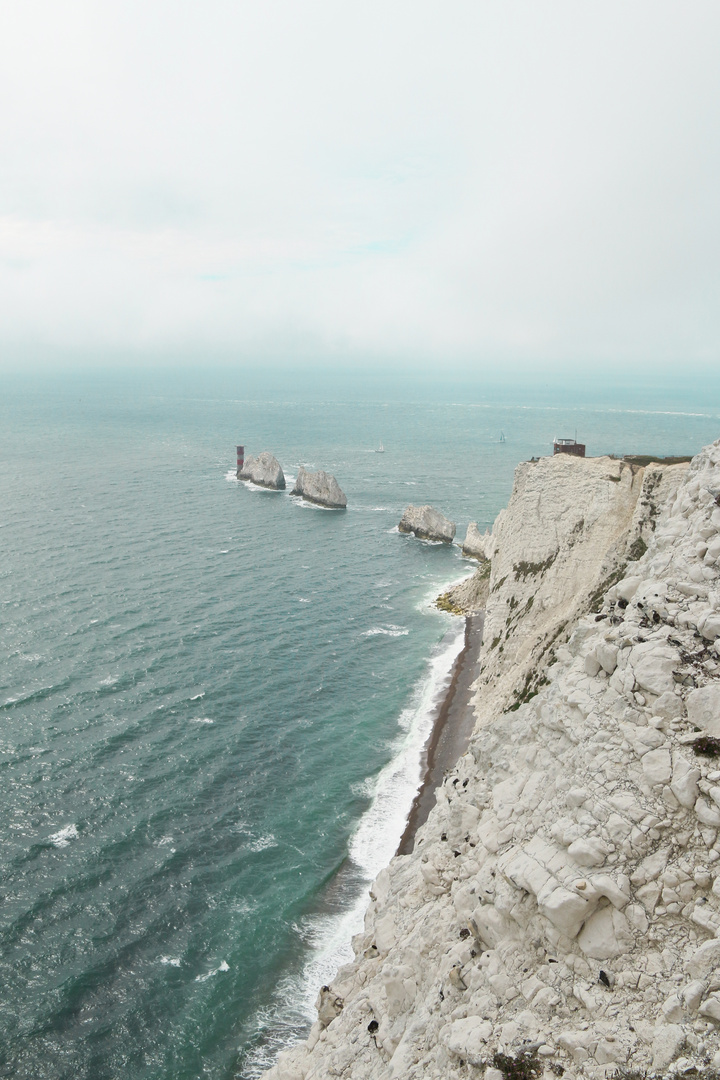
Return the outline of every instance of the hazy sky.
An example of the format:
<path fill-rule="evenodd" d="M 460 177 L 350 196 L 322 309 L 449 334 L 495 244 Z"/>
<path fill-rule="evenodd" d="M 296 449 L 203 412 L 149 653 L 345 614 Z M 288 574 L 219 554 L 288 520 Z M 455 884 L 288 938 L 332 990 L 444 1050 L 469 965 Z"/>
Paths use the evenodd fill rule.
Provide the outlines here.
<path fill-rule="evenodd" d="M 120 0 L 0 0 L 0 359 L 7 366 L 43 355 L 155 355 L 377 358 L 430 362 L 667 360 L 720 364 L 720 4 L 715 0 L 596 0 L 436 0 Z"/>

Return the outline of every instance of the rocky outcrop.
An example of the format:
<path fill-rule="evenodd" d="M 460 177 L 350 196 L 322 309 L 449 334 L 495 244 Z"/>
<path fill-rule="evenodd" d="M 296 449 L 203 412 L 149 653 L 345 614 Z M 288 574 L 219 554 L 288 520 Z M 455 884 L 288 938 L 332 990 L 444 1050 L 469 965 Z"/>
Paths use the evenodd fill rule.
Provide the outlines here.
<path fill-rule="evenodd" d="M 524 1077 L 600 1080 L 617 1072 L 680 1076 L 720 1070 L 720 742 L 717 738 L 720 678 L 720 515 L 712 493 L 720 487 L 720 441 L 685 466 L 633 468 L 618 462 L 555 458 L 519 467 L 510 504 L 498 520 L 476 703 L 477 724 L 468 749 L 437 791 L 437 804 L 417 835 L 413 854 L 395 858 L 373 883 L 363 931 L 354 940 L 355 959 L 329 984 L 336 1015 L 325 1027 L 327 1008 L 306 1042 L 286 1053 L 268 1076 L 274 1080 L 315 1080 L 330 1076 L 367 1080 L 500 1080 L 519 1056 Z"/>
<path fill-rule="evenodd" d="M 462 544 L 462 553 L 467 556 L 479 559 L 491 559 L 493 551 L 493 543 L 492 534 L 487 531 L 483 534 L 478 529 L 477 523 L 471 521 L 468 525 L 465 538 Z"/>
<path fill-rule="evenodd" d="M 262 487 L 275 490 L 284 490 L 286 486 L 285 479 L 282 468 L 276 458 L 268 451 L 263 451 L 256 457 L 249 456 L 245 461 L 243 469 L 237 475 L 239 480 L 248 480 Z"/>
<path fill-rule="evenodd" d="M 407 533 L 414 533 L 416 537 L 427 540 L 451 543 L 455 536 L 456 526 L 431 506 L 425 505 L 418 507 L 410 505 L 405 511 L 398 527 L 400 532 Z"/>
<path fill-rule="evenodd" d="M 301 496 L 306 500 L 327 508 L 338 509 L 344 509 L 347 505 L 347 499 L 337 482 L 335 477 L 321 470 L 314 472 L 310 472 L 301 467 L 298 471 L 297 478 L 291 494 L 297 496 Z"/>
<path fill-rule="evenodd" d="M 485 609 L 488 596 L 491 567 L 491 563 L 484 559 L 479 568 L 474 574 L 453 586 L 437 598 L 436 605 L 440 609 L 456 615 L 469 615 L 476 614 Z"/>
<path fill-rule="evenodd" d="M 563 454 L 517 465 L 509 506 L 498 515 L 492 531 L 493 554 L 490 594 L 484 630 L 485 656 L 478 686 L 476 709 L 479 722 L 486 722 L 508 706 L 534 692 L 556 642 L 588 605 L 592 605 L 619 576 L 628 560 L 643 552 L 650 540 L 661 505 L 676 490 L 688 466 L 638 468 L 607 457 L 582 459 Z"/>

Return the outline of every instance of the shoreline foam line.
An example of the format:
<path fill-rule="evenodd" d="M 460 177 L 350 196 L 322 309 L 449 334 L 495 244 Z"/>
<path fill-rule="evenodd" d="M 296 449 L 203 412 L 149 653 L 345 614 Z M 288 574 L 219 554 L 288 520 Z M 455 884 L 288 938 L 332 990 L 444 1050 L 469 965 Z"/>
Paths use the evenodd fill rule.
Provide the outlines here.
<path fill-rule="evenodd" d="M 437 712 L 431 733 L 422 755 L 423 780 L 413 802 L 404 832 L 395 854 L 402 855 L 412 852 L 417 831 L 425 823 L 435 802 L 435 792 L 442 782 L 446 771 L 453 767 L 465 751 L 474 727 L 474 712 L 472 706 L 472 686 L 476 676 L 478 659 L 483 637 L 484 613 L 466 616 L 463 648 L 455 660 L 450 683 Z"/>
<path fill-rule="evenodd" d="M 348 860 L 335 876 L 329 889 L 348 892 L 348 906 L 341 911 L 313 913 L 305 922 L 303 938 L 311 941 L 310 952 L 297 974 L 281 981 L 279 998 L 263 1010 L 261 1040 L 243 1062 L 243 1075 L 254 1078 L 273 1065 L 279 1053 L 305 1038 L 316 1016 L 315 1003 L 320 986 L 331 982 L 340 967 L 353 959 L 352 938 L 363 929 L 369 886 L 394 856 L 425 773 L 424 759 L 427 746 L 450 689 L 458 657 L 465 647 L 465 626 L 450 627 L 426 665 L 426 669 L 414 689 L 410 703 L 400 714 L 396 753 L 377 775 L 370 805 L 360 819 L 348 846 Z M 322 895 L 317 899 L 322 908 Z"/>

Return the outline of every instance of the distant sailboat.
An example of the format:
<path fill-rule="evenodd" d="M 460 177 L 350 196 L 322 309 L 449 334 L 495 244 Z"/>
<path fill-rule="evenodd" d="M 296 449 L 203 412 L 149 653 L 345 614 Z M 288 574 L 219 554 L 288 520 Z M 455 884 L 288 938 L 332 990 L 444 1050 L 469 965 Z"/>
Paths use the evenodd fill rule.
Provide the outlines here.
<path fill-rule="evenodd" d="M 500 438 L 499 440 L 501 444 L 506 442 L 506 438 L 503 431 L 501 431 Z"/>
<path fill-rule="evenodd" d="M 382 440 L 381 439 L 379 447 L 377 448 L 375 452 L 378 453 L 384 453 L 385 451 Z"/>

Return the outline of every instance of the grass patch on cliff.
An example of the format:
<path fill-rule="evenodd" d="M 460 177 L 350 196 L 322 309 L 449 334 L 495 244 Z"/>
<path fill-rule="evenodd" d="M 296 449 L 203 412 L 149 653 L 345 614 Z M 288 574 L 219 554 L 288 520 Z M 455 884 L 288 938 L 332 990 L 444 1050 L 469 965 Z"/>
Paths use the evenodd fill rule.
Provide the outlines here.
<path fill-rule="evenodd" d="M 530 562 L 523 560 L 513 566 L 513 572 L 516 580 L 524 580 L 529 576 L 534 576 L 538 574 L 543 573 L 551 567 L 558 555 L 558 551 L 555 551 L 544 560 L 536 562 Z"/>
<path fill-rule="evenodd" d="M 453 601 L 451 592 L 447 592 L 439 596 L 435 601 L 435 605 L 438 609 L 457 616 L 461 616 L 467 613 Z"/>
<path fill-rule="evenodd" d="M 589 612 L 595 614 L 599 612 L 602 606 L 606 592 L 623 578 L 627 567 L 627 563 L 623 562 L 601 582 L 594 590 L 589 599 Z"/>
<path fill-rule="evenodd" d="M 537 1050 L 522 1052 L 515 1057 L 499 1052 L 494 1053 L 492 1060 L 492 1066 L 502 1072 L 504 1080 L 533 1080 L 542 1073 L 543 1067 L 537 1055 Z"/>
<path fill-rule="evenodd" d="M 714 758 L 720 756 L 720 739 L 709 736 L 701 736 L 690 743 L 691 749 L 697 754 Z"/>
<path fill-rule="evenodd" d="M 524 684 L 517 695 L 514 704 L 506 711 L 517 711 L 521 705 L 528 702 L 537 695 L 541 687 L 548 684 L 548 680 L 546 676 L 537 671 L 533 671 L 527 674 Z"/>
<path fill-rule="evenodd" d="M 631 464 L 642 467 L 652 464 L 669 465 L 692 462 L 692 456 L 656 457 L 649 455 L 624 455 L 623 460 Z"/>
<path fill-rule="evenodd" d="M 628 551 L 628 561 L 637 561 L 647 552 L 647 545 L 641 536 L 638 536 L 632 543 Z"/>

